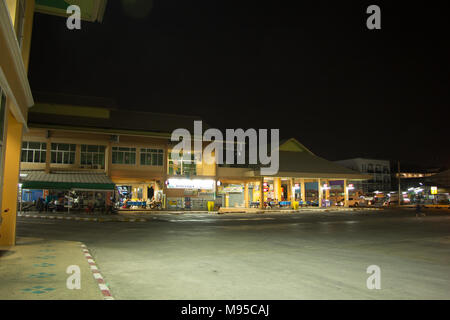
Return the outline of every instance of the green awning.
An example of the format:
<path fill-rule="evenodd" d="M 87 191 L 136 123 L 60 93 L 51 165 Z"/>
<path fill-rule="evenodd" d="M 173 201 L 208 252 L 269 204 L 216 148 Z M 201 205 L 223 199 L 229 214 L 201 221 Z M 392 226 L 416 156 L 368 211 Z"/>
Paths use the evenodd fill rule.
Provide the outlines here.
<path fill-rule="evenodd" d="M 22 171 L 20 181 L 22 184 L 22 189 L 39 189 L 62 190 L 70 190 L 74 189 L 79 190 L 103 190 L 107 191 L 114 190 L 115 185 L 105 173 L 91 172 L 58 172 L 46 173 L 42 171 Z"/>
<path fill-rule="evenodd" d="M 62 190 L 81 189 L 96 190 L 114 190 L 115 184 L 89 183 L 85 183 L 63 182 L 59 182 L 37 181 L 28 181 L 22 183 L 22 189 L 42 189 L 57 190 L 55 189 Z"/>

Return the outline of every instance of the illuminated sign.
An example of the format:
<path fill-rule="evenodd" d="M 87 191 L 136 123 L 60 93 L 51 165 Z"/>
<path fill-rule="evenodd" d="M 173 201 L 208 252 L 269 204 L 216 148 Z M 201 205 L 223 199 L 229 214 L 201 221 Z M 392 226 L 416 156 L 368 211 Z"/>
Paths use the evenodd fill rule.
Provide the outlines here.
<path fill-rule="evenodd" d="M 354 185 L 353 184 L 349 184 L 347 188 L 349 190 L 354 190 Z"/>
<path fill-rule="evenodd" d="M 437 194 L 437 187 L 436 186 L 432 186 L 431 189 L 431 194 L 433 195 Z"/>
<path fill-rule="evenodd" d="M 210 190 L 214 189 L 214 187 L 215 181 L 210 179 L 184 179 L 170 178 L 172 179 L 168 179 L 168 181 L 167 188 L 176 189 L 205 189 Z"/>

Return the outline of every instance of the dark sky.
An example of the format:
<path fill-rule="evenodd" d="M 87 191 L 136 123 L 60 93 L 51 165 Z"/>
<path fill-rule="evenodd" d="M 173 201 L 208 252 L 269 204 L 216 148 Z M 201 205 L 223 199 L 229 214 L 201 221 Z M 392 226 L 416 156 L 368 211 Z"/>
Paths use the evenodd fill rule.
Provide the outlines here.
<path fill-rule="evenodd" d="M 32 90 L 38 91 L 112 97 L 121 108 L 169 113 L 199 115 L 213 127 L 226 128 L 279 128 L 283 138 L 295 137 L 318 155 L 333 160 L 354 157 L 374 157 L 430 165 L 449 166 L 448 130 L 450 99 L 450 63 L 449 10 L 443 7 L 444 1 L 426 1 L 419 5 L 409 1 L 235 1 L 139 0 L 109 0 L 103 24 L 83 22 L 81 31 L 69 31 L 65 26 L 65 18 L 36 14 L 31 56 L 30 77 Z M 366 29 L 366 7 L 374 3 L 381 7 L 382 30 Z"/>

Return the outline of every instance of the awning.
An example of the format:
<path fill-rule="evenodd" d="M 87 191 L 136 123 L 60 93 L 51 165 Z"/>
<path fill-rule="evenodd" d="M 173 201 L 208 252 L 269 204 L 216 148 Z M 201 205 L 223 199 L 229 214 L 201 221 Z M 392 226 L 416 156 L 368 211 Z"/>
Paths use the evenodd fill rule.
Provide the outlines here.
<path fill-rule="evenodd" d="M 45 189 L 56 190 L 54 189 L 63 190 L 102 190 L 106 191 L 110 190 L 114 190 L 115 185 L 106 174 L 102 173 L 84 172 L 58 172 L 46 173 L 43 171 L 22 171 L 21 174 L 20 180 L 22 184 L 22 189 Z"/>

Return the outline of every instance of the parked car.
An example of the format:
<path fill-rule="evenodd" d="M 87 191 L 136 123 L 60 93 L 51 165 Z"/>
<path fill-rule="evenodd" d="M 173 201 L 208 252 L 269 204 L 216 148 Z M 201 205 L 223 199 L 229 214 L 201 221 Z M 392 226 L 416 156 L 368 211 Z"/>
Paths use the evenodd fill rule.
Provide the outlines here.
<path fill-rule="evenodd" d="M 364 197 L 349 197 L 348 201 L 348 205 L 349 207 L 353 207 L 366 206 L 367 205 L 365 200 Z M 343 198 L 338 202 L 336 202 L 336 205 L 343 206 L 344 204 L 344 198 Z"/>

